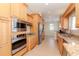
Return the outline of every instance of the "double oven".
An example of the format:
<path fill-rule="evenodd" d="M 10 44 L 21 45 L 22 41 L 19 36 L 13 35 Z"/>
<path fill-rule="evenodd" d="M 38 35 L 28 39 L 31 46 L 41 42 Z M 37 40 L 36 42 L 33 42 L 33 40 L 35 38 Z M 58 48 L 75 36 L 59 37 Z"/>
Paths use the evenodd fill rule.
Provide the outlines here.
<path fill-rule="evenodd" d="M 21 33 L 23 34 L 13 34 L 12 37 L 12 54 L 14 54 L 22 49 L 26 47 L 27 41 L 26 37 L 26 33 Z M 27 26 L 27 23 L 25 21 L 17 19 L 15 16 L 13 19 L 12 17 L 12 33 L 25 32 L 26 32 L 27 27 L 26 29 Z"/>

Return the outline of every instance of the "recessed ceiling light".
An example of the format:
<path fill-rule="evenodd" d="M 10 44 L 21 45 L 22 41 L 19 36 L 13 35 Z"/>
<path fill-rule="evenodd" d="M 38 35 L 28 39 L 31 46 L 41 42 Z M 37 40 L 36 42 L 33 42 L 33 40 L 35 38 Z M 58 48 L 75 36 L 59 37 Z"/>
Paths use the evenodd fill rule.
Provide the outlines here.
<path fill-rule="evenodd" d="M 48 3 L 45 3 L 45 5 L 48 5 Z"/>

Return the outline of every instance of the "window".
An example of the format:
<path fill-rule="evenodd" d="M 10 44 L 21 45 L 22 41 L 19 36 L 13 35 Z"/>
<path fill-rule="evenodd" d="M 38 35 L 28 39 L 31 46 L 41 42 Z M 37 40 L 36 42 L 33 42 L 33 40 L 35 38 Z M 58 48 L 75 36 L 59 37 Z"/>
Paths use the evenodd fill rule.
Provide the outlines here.
<path fill-rule="evenodd" d="M 70 29 L 76 29 L 76 17 L 75 16 L 71 16 L 69 22 L 70 23 L 69 26 Z"/>
<path fill-rule="evenodd" d="M 54 30 L 54 24 L 49 24 L 49 28 L 50 30 Z"/>
<path fill-rule="evenodd" d="M 76 27 L 76 17 L 74 17 L 76 16 L 72 17 L 72 29 L 75 29 Z"/>

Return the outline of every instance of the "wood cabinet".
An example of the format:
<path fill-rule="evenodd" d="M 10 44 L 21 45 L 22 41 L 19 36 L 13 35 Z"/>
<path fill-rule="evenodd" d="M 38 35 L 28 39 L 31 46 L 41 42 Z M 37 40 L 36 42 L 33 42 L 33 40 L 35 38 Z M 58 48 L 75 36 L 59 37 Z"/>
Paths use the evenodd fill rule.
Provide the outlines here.
<path fill-rule="evenodd" d="M 69 21 L 68 17 L 61 17 L 60 20 L 60 24 L 61 28 L 68 29 L 69 25 Z"/>
<path fill-rule="evenodd" d="M 57 43 L 60 54 L 63 55 L 64 50 L 63 43 L 63 38 L 62 38 L 57 35 Z"/>
<path fill-rule="evenodd" d="M 64 25 L 63 23 L 63 25 L 64 29 L 68 29 L 69 25 L 69 21 L 68 17 L 65 17 L 63 20 Z"/>
<path fill-rule="evenodd" d="M 38 14 L 32 14 L 33 16 L 32 15 L 33 19 L 33 22 L 32 20 L 33 24 L 33 30 L 32 30 L 35 34 L 34 42 L 36 42 L 33 44 L 37 45 L 39 40 L 38 39 L 38 24 L 42 22 L 41 16 Z"/>
<path fill-rule="evenodd" d="M 31 23 L 33 23 L 33 17 L 31 15 L 27 14 L 27 21 Z"/>
<path fill-rule="evenodd" d="M 32 29 L 31 27 L 32 30 L 31 31 L 35 34 L 33 35 L 29 35 L 27 36 L 28 46 L 29 51 L 30 50 L 36 46 L 37 44 L 38 46 L 38 23 L 41 22 L 41 18 L 40 15 L 35 13 L 36 14 L 30 14 L 26 15 L 29 16 L 27 18 L 28 20 L 27 21 L 31 23 L 32 23 Z M 44 35 L 45 34 L 41 35 L 44 36 Z"/>
<path fill-rule="evenodd" d="M 27 42 L 28 50 L 32 50 L 30 49 L 34 48 L 35 44 L 34 46 L 34 35 L 27 35 Z"/>
<path fill-rule="evenodd" d="M 27 19 L 27 13 L 26 15 L 27 11 L 27 5 L 23 3 L 3 3 L 1 4 L 0 5 L 0 17 L 6 17 L 4 18 L 14 17 L 14 16 L 18 18 L 22 18 L 21 19 L 26 21 Z"/>
<path fill-rule="evenodd" d="M 2 43 L 4 44 L 0 44 L 0 56 L 11 56 L 11 47 L 9 43 Z"/>
<path fill-rule="evenodd" d="M 33 49 L 36 45 L 37 41 L 36 41 L 37 40 L 36 37 L 38 37 L 36 36 L 36 32 L 38 28 L 35 27 L 37 26 L 37 21 L 38 21 L 38 19 L 37 20 L 35 19 L 34 15 L 31 15 L 31 14 L 27 14 L 28 17 L 27 17 L 28 20 L 27 21 L 32 24 L 32 27 L 31 27 L 31 32 L 35 33 L 33 35 L 27 35 L 27 43 L 29 44 L 27 45 L 28 46 L 28 50 L 30 50 Z M 36 20 L 36 21 L 35 21 Z"/>
<path fill-rule="evenodd" d="M 11 27 L 12 27 L 11 23 L 11 19 L 12 17 L 16 17 L 22 20 L 27 21 L 27 14 L 26 13 L 27 9 L 26 11 L 27 7 L 26 4 L 20 3 L 4 3 L 0 4 L 0 56 L 11 56 L 12 55 L 11 52 L 12 48 L 11 43 L 12 36 Z M 22 55 L 25 51 L 26 53 L 27 48 L 24 49 L 15 54 L 16 55 Z"/>
<path fill-rule="evenodd" d="M 27 20 L 27 16 L 26 12 L 27 10 L 27 6 L 25 4 L 21 3 L 12 3 L 11 6 L 11 16 L 14 17 L 14 16 L 22 20 L 26 21 Z"/>
<path fill-rule="evenodd" d="M 15 17 L 20 18 L 20 11 L 21 7 L 20 9 L 20 3 L 12 3 L 11 6 L 11 15 L 12 17 L 17 16 Z"/>
<path fill-rule="evenodd" d="M 0 6 L 0 17 L 6 17 L 4 18 L 10 17 L 10 3 L 1 3 Z"/>
<path fill-rule="evenodd" d="M 27 11 L 26 13 L 27 9 L 27 6 L 23 4 L 20 4 L 20 18 L 26 21 L 27 19 L 27 13 L 26 15 Z"/>
<path fill-rule="evenodd" d="M 61 18 L 60 22 L 61 24 L 61 28 L 68 29 L 69 29 L 69 17 L 75 10 L 75 4 L 72 3 L 68 5 L 68 7 L 65 12 L 61 17 L 60 20 Z"/>
<path fill-rule="evenodd" d="M 79 28 L 79 3 L 77 3 L 75 4 L 76 8 L 75 10 L 76 14 L 76 27 Z"/>
<path fill-rule="evenodd" d="M 1 55 L 4 56 L 11 55 L 11 31 L 10 22 L 5 19 L 4 21 L 4 19 L 0 19 L 0 57 Z"/>

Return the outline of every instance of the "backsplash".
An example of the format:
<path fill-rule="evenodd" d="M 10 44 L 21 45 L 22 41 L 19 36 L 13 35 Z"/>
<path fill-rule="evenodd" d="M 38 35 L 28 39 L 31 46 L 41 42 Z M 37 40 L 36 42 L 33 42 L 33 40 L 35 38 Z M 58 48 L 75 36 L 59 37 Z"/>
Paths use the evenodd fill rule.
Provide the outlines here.
<path fill-rule="evenodd" d="M 75 35 L 79 36 L 79 29 L 77 30 L 71 30 L 71 33 Z"/>

